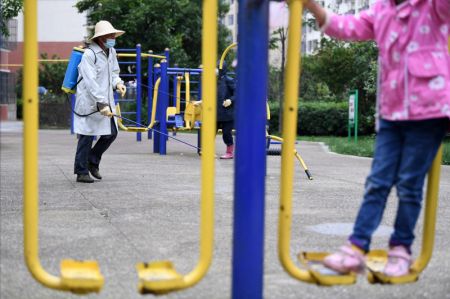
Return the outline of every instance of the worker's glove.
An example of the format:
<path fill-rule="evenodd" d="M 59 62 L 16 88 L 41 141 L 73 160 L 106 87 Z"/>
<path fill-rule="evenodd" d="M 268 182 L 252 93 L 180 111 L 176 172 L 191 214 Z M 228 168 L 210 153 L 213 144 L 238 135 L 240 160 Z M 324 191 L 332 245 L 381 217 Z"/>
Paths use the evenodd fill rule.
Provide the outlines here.
<path fill-rule="evenodd" d="M 200 101 L 194 101 L 193 104 L 194 106 L 198 106 L 202 104 L 202 103 L 201 99 Z"/>
<path fill-rule="evenodd" d="M 229 99 L 225 99 L 227 100 L 224 100 L 222 105 L 224 106 L 222 107 L 226 107 L 225 108 L 230 106 L 232 103 L 233 102 Z"/>
<path fill-rule="evenodd" d="M 104 116 L 110 117 L 110 119 L 113 115 L 113 114 L 109 106 L 104 106 L 104 107 L 100 109 L 100 114 Z"/>
<path fill-rule="evenodd" d="M 120 83 L 119 82 L 116 86 L 116 88 L 120 93 L 122 98 L 124 97 L 126 92 L 126 88 L 124 84 Z"/>

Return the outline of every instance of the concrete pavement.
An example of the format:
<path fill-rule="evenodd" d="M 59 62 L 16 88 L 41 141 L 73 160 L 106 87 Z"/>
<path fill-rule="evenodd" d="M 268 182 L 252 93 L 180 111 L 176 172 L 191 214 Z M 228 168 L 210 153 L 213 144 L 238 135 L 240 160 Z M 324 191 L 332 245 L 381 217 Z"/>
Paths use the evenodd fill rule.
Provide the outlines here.
<path fill-rule="evenodd" d="M 152 153 L 152 142 L 145 139 L 139 143 L 135 141 L 135 134 L 120 132 L 118 138 L 105 155 L 101 165 L 103 180 L 90 184 L 76 184 L 73 172 L 73 160 L 77 140 L 65 130 L 41 130 L 39 134 L 40 146 L 39 155 L 40 251 L 41 262 L 48 272 L 58 275 L 60 259 L 98 259 L 106 284 L 100 294 L 90 294 L 86 298 L 142 298 L 137 292 L 136 262 L 171 259 L 179 272 L 186 273 L 194 267 L 198 253 L 200 177 L 200 159 L 193 149 L 172 140 L 168 142 L 168 153 L 165 157 Z M 306 250 L 333 250 L 342 244 L 349 233 L 360 202 L 364 181 L 370 167 L 371 159 L 346 156 L 330 153 L 318 143 L 301 142 L 296 146 L 315 178 L 309 182 L 297 163 L 294 190 L 294 213 L 291 254 Z M 280 157 L 267 157 L 264 298 L 450 298 L 450 166 L 442 167 L 440 198 L 433 258 L 418 282 L 413 284 L 390 286 L 370 285 L 363 276 L 353 286 L 320 287 L 299 282 L 290 277 L 280 266 L 277 255 L 278 199 L 280 172 Z M 32 278 L 25 266 L 23 256 L 22 192 L 22 139 L 20 123 L 7 124 L 1 123 L 1 191 L 0 298 L 80 298 L 79 296 L 44 288 Z M 166 295 L 160 298 L 230 298 L 231 278 L 233 191 L 233 161 L 216 160 L 215 242 L 213 263 L 206 277 L 193 288 Z M 385 248 L 390 232 L 396 208 L 395 192 L 392 193 L 382 225 L 374 238 L 373 247 Z M 196 144 L 196 134 L 178 134 L 178 138 Z M 419 253 L 422 225 L 420 219 L 414 252 Z M 218 154 L 224 150 L 220 135 L 216 140 Z"/>

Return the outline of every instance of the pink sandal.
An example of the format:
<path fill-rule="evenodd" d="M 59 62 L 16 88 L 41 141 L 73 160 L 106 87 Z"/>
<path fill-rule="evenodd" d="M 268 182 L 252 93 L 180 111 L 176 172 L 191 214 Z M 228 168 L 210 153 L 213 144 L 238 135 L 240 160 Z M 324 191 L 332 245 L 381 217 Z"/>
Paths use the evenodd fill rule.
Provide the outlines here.
<path fill-rule="evenodd" d="M 403 246 L 395 246 L 390 249 L 388 253 L 388 261 L 383 271 L 384 274 L 388 276 L 395 277 L 403 276 L 408 274 L 412 261 L 411 255 L 408 253 L 407 249 Z"/>
<path fill-rule="evenodd" d="M 329 255 L 324 258 L 323 263 L 326 267 L 331 269 L 342 274 L 347 274 L 351 272 L 359 273 L 363 273 L 365 268 L 365 257 L 362 250 L 350 244 L 342 246 L 338 252 Z"/>

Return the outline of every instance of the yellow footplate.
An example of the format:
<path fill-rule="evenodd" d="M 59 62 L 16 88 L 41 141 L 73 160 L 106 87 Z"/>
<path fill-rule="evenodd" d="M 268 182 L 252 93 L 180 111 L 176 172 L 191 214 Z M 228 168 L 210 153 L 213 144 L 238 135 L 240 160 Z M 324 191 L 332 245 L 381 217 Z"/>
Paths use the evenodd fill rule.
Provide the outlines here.
<path fill-rule="evenodd" d="M 138 127 L 128 126 L 127 129 L 127 131 L 132 132 L 146 132 L 149 130 L 145 127 Z"/>
<path fill-rule="evenodd" d="M 356 281 L 356 273 L 345 274 L 341 274 L 328 268 L 323 265 L 323 259 L 330 253 L 320 252 L 302 252 L 297 255 L 300 261 L 308 270 L 318 285 L 328 286 L 337 285 L 345 285 L 354 284 Z"/>
<path fill-rule="evenodd" d="M 138 289 L 141 294 L 151 293 L 154 294 L 162 294 L 167 293 L 174 290 L 179 289 L 183 282 L 183 276 L 177 273 L 171 261 L 158 261 L 157 262 L 147 263 L 140 263 L 135 266 L 138 272 L 139 282 Z"/>
<path fill-rule="evenodd" d="M 420 274 L 410 269 L 410 273 L 406 275 L 398 277 L 393 277 L 383 274 L 383 270 L 387 262 L 388 256 L 386 250 L 371 250 L 367 255 L 366 260 L 366 264 L 368 271 L 367 278 L 370 283 L 393 284 L 398 284 L 411 283 L 417 281 Z"/>
<path fill-rule="evenodd" d="M 99 292 L 103 286 L 104 282 L 104 277 L 101 275 L 99 267 L 96 261 L 83 261 L 67 260 L 63 260 L 60 264 L 62 284 L 67 287 L 67 289 L 74 293 L 80 294 L 84 294 L 94 292 Z"/>

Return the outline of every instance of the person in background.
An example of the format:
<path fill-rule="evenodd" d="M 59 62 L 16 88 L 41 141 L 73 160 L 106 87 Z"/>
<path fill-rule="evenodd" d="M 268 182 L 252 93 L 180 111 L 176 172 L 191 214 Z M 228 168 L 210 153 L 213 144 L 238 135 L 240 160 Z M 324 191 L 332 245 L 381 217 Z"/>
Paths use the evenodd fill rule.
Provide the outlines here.
<path fill-rule="evenodd" d="M 218 70 L 217 91 L 217 128 L 222 129 L 222 133 L 223 141 L 226 146 L 226 151 L 224 155 L 220 156 L 220 159 L 233 159 L 234 155 L 234 143 L 232 133 L 234 126 L 234 117 L 235 95 L 235 91 L 236 87 L 235 80 L 227 75 L 227 66 L 224 60 L 222 68 Z"/>
<path fill-rule="evenodd" d="M 119 91 L 123 97 L 126 91 L 124 83 L 119 76 L 119 67 L 116 52 L 114 48 L 116 38 L 122 35 L 125 31 L 117 30 L 107 21 L 99 21 L 95 26 L 94 36 L 90 39 L 91 43 L 84 53 L 78 68 L 79 74 L 76 95 L 75 112 L 82 115 L 100 111 L 85 117 L 74 115 L 74 131 L 78 136 L 78 143 L 75 157 L 74 172 L 77 176 L 76 181 L 82 183 L 94 183 L 89 173 L 96 179 L 103 179 L 99 171 L 99 167 L 102 156 L 116 138 L 118 130 L 116 120 L 112 117 L 115 113 L 114 90 Z M 99 139 L 92 148 L 94 137 L 100 135 Z"/>
<path fill-rule="evenodd" d="M 381 222 L 387 199 L 392 187 L 396 187 L 399 202 L 393 231 L 389 242 L 388 261 L 383 271 L 385 275 L 396 277 L 408 274 L 412 262 L 411 249 L 414 239 L 414 229 L 421 210 L 424 180 L 449 125 L 450 111 L 450 58 L 448 52 L 448 41 L 450 22 L 450 0 L 378 0 L 370 9 L 360 12 L 357 16 L 350 15 L 340 16 L 329 12 L 313 0 L 307 0 L 304 6 L 313 14 L 322 30 L 329 36 L 344 40 L 375 40 L 379 49 L 377 116 L 378 121 L 374 157 L 370 174 L 366 180 L 364 198 L 348 241 L 339 251 L 324 258 L 324 265 L 340 273 L 359 272 L 365 268 L 365 254 L 369 251 L 372 235 Z"/>

